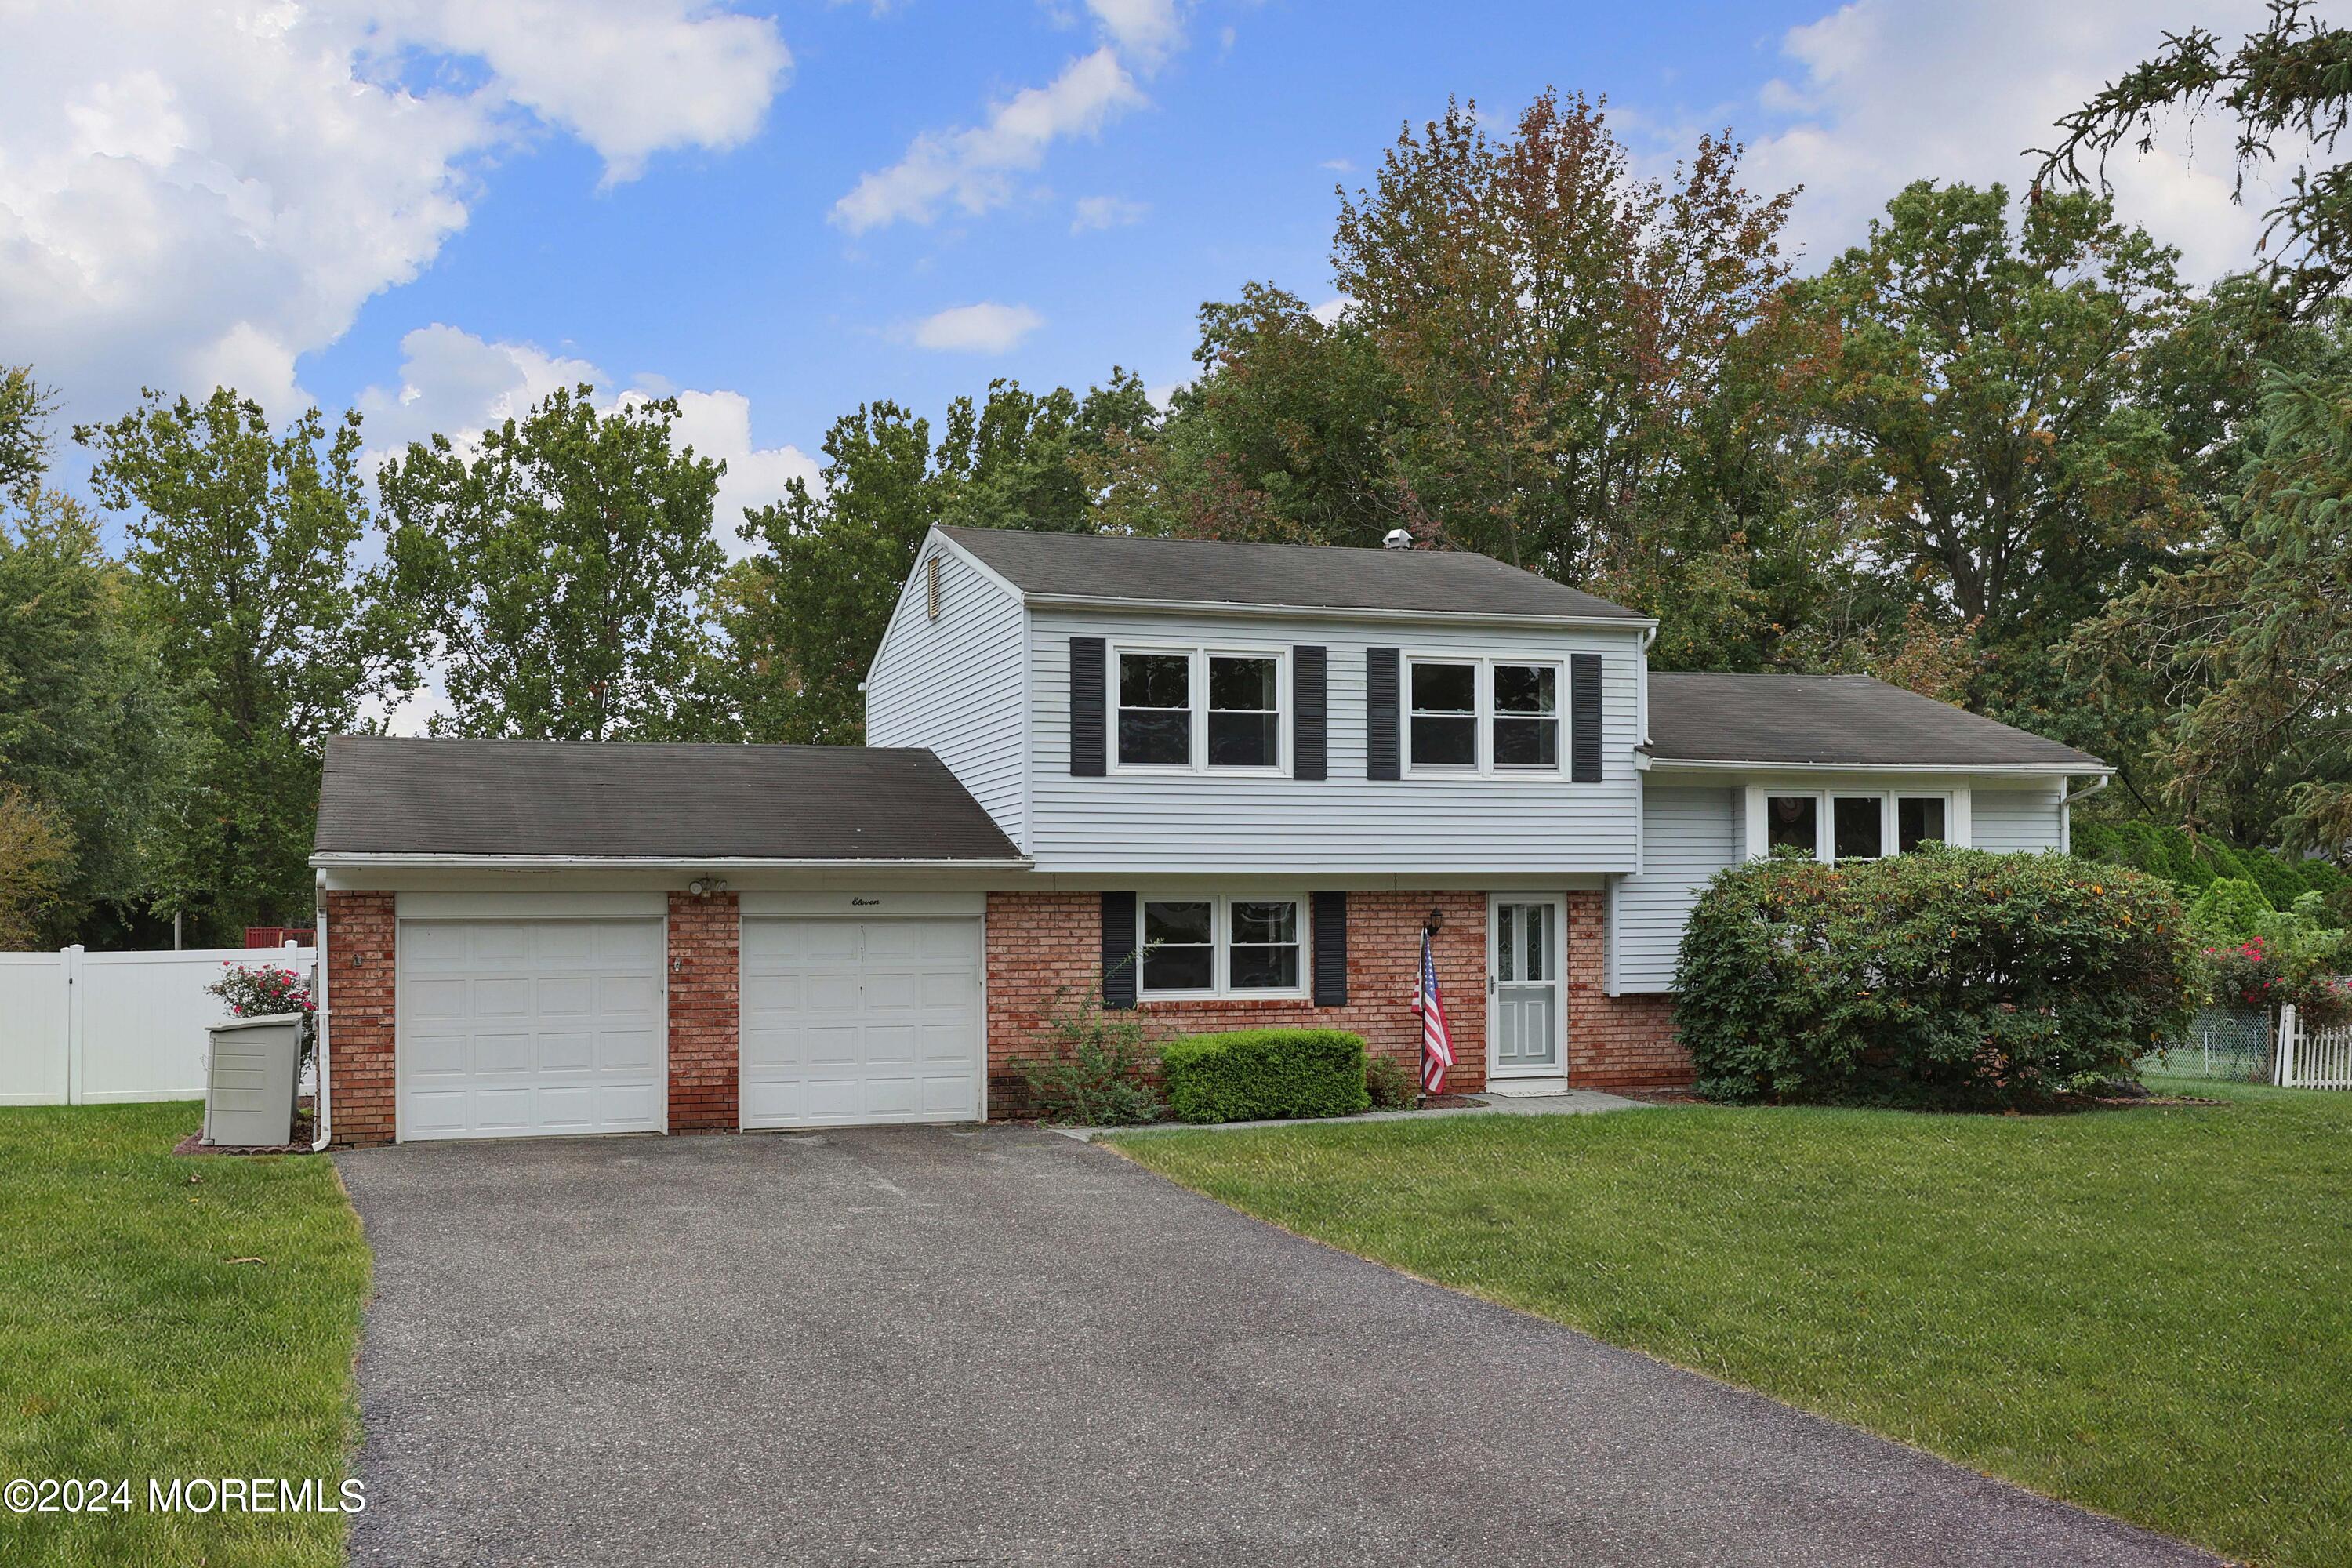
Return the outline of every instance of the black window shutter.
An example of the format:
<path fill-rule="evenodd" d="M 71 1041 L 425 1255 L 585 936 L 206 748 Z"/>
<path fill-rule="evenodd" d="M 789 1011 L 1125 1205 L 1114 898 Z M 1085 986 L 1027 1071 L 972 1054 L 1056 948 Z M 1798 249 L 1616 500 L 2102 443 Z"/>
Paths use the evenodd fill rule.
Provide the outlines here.
<path fill-rule="evenodd" d="M 1341 892 L 1318 892 L 1311 894 L 1313 957 L 1312 1000 L 1317 1007 L 1345 1006 L 1348 997 L 1347 893 Z"/>
<path fill-rule="evenodd" d="M 1394 780 L 1401 777 L 1399 710 L 1401 652 L 1396 647 L 1371 647 L 1367 650 L 1367 777 L 1375 780 Z"/>
<path fill-rule="evenodd" d="M 1294 714 L 1293 775 L 1298 779 L 1320 781 L 1327 778 L 1327 649 L 1320 646 L 1298 646 L 1292 650 Z"/>
<path fill-rule="evenodd" d="M 1602 779 L 1601 656 L 1595 654 L 1574 654 L 1570 657 L 1571 782 L 1596 783 Z"/>
<path fill-rule="evenodd" d="M 1112 1009 L 1131 1009 L 1136 1005 L 1138 983 L 1137 896 L 1131 892 L 1106 892 L 1101 895 L 1101 986 L 1104 1006 Z"/>
<path fill-rule="evenodd" d="M 1069 769 L 1072 776 L 1102 776 L 1106 775 L 1106 704 L 1107 700 L 1106 639 L 1075 637 L 1070 639 L 1070 750 Z"/>

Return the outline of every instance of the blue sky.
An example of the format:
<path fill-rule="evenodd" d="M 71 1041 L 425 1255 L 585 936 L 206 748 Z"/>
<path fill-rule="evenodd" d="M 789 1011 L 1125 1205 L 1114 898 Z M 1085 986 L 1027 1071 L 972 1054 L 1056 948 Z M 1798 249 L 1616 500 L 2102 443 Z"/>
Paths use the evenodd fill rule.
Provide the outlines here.
<path fill-rule="evenodd" d="M 768 11 L 690 0 L 305 0 L 302 5 L 95 0 L 20 15 L 0 68 L 0 363 L 30 358 L 78 418 L 119 413 L 142 384 L 197 392 L 227 379 L 285 415 L 307 402 L 366 409 L 377 444 L 478 426 L 571 378 L 680 394 L 696 444 L 730 460 L 729 507 L 768 500 L 809 462 L 831 420 L 866 398 L 894 397 L 929 414 L 994 376 L 1083 386 L 1119 363 L 1162 389 L 1191 374 L 1196 307 L 1263 279 L 1325 301 L 1334 184 L 1365 181 L 1387 142 L 1460 94 L 1506 120 L 1547 85 L 1602 96 L 1644 167 L 1663 173 L 1700 132 L 1728 125 L 1750 143 L 1753 186 L 1804 185 L 1791 239 L 1813 258 L 1852 241 L 1901 182 L 1923 175 L 2022 183 L 2051 120 L 2189 19 L 2228 30 L 2252 5 L 2112 0 L 1729 5 L 1305 3 L 1301 0 L 813 0 Z M 2229 167 L 2185 138 L 2122 172 L 2123 205 L 2208 276 L 2250 252 L 2252 220 L 2227 202 Z"/>

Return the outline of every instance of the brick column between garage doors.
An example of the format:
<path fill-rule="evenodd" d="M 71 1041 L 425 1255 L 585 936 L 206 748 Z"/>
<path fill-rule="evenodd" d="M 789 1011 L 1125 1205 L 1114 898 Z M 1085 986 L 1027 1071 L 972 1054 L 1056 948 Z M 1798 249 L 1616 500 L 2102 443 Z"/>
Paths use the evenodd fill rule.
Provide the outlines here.
<path fill-rule="evenodd" d="M 739 1049 L 740 918 L 739 896 L 731 892 L 703 896 L 674 891 L 667 896 L 668 1131 L 677 1133 L 736 1131 L 740 1127 Z"/>

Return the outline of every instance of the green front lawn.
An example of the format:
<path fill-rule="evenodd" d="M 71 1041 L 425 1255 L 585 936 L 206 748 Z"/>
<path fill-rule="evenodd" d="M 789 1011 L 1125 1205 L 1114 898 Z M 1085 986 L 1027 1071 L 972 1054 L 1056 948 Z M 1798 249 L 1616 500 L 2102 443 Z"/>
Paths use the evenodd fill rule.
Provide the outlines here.
<path fill-rule="evenodd" d="M 2279 1563 L 2352 1565 L 2352 1096 L 2201 1084 L 2169 1086 L 2231 1103 L 2034 1118 L 1936 1116 L 1878 1111 L 1688 1107 L 1572 1118 L 1483 1117 L 1266 1131 L 1131 1134 L 1117 1147 L 1171 1178 L 1286 1227 L 2238 1557 Z"/>
<path fill-rule="evenodd" d="M 70 1517 L 0 1513 L 0 1564 L 333 1564 L 341 1563 L 346 1521 L 339 1515 L 158 1514 L 147 1510 L 149 1479 L 320 1477 L 332 1492 L 346 1476 L 358 1423 L 352 1369 L 370 1268 L 359 1226 L 331 1165 L 321 1158 L 175 1158 L 168 1151 L 202 1119 L 199 1104 L 0 1110 L 0 1478 L 102 1478 L 131 1483 L 132 1511 Z"/>

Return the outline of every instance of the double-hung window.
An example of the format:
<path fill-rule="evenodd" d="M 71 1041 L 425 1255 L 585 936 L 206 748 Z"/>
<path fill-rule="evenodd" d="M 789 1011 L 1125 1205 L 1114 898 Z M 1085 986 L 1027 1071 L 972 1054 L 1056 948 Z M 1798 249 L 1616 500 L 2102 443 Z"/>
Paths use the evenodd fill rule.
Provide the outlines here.
<path fill-rule="evenodd" d="M 1141 900 L 1139 990 L 1142 997 L 1229 996 L 1294 996 L 1305 994 L 1304 903 L 1297 897 L 1146 896 Z"/>
<path fill-rule="evenodd" d="M 1562 760 L 1562 668 L 1557 661 L 1413 657 L 1409 662 L 1408 755 L 1412 773 L 1432 775 L 1451 773 L 1558 774 Z"/>
<path fill-rule="evenodd" d="M 1112 757 L 1119 769 L 1228 770 L 1281 771 L 1286 764 L 1282 737 L 1287 677 L 1286 655 L 1276 650 L 1123 647 L 1117 650 L 1115 671 L 1117 703 L 1112 717 Z"/>
<path fill-rule="evenodd" d="M 1894 792 L 1850 793 L 1821 792 L 1768 794 L 1764 805 L 1766 848 L 1790 847 L 1826 862 L 1878 858 L 1891 852 L 1912 852 L 1925 843 L 1946 838 L 1949 796 Z"/>

